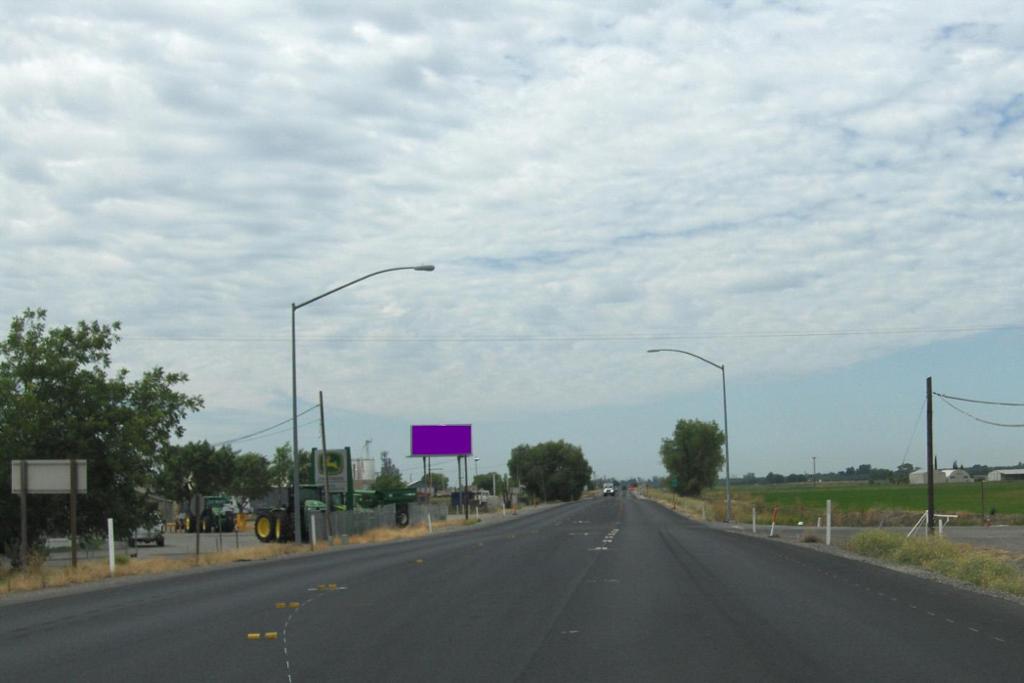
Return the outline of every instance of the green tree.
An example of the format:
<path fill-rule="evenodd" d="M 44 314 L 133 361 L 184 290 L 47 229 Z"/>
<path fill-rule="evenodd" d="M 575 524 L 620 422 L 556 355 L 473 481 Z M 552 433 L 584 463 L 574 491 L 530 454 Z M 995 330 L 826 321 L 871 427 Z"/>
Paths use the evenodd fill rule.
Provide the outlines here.
<path fill-rule="evenodd" d="M 502 475 L 494 472 L 483 474 L 479 474 L 473 478 L 473 486 L 478 489 L 485 489 L 493 495 L 504 495 L 506 486 Z M 495 487 L 497 490 L 493 490 Z"/>
<path fill-rule="evenodd" d="M 508 463 L 509 471 L 519 478 L 527 492 L 546 501 L 553 499 L 569 501 L 579 499 L 593 472 L 580 447 L 560 440 L 540 443 L 533 446 L 522 444 L 512 449 Z"/>
<path fill-rule="evenodd" d="M 286 443 L 276 448 L 270 466 L 270 477 L 272 485 L 276 487 L 286 487 L 292 482 L 293 464 L 292 449 L 291 445 Z"/>
<path fill-rule="evenodd" d="M 120 325 L 80 322 L 74 326 L 47 328 L 45 310 L 27 310 L 12 319 L 8 336 L 0 344 L 0 492 L 10 492 L 11 459 L 63 459 L 72 457 L 88 460 L 88 494 L 78 498 L 78 529 L 83 535 L 104 533 L 107 517 L 113 517 L 119 530 L 124 531 L 144 523 L 152 512 L 145 499 L 157 452 L 184 433 L 182 423 L 187 415 L 202 408 L 202 398 L 178 391 L 188 376 L 155 367 L 131 382 L 128 369 L 111 370 L 111 350 L 118 341 Z M 29 495 L 28 500 L 29 537 L 35 542 L 45 534 L 66 534 L 68 526 L 67 497 L 53 495 Z M 11 555 L 19 537 L 19 499 L 3 493 L 0 497 L 0 546 Z"/>
<path fill-rule="evenodd" d="M 696 495 L 715 484 L 718 472 L 724 463 L 723 449 L 724 437 L 716 422 L 707 422 L 699 420 L 678 420 L 672 437 L 663 439 L 660 451 L 662 461 L 669 475 L 670 483 L 674 491 L 683 495 Z"/>
<path fill-rule="evenodd" d="M 247 504 L 252 500 L 266 495 L 272 489 L 270 468 L 270 464 L 261 454 L 249 452 L 237 456 L 234 468 L 234 476 L 231 486 L 227 489 L 231 494 L 243 499 L 243 503 Z"/>
<path fill-rule="evenodd" d="M 276 448 L 270 466 L 270 477 L 272 486 L 279 487 L 287 487 L 293 484 L 294 462 L 291 444 L 287 443 Z M 314 483 L 315 476 L 311 451 L 300 449 L 299 455 L 300 483 Z"/>
<path fill-rule="evenodd" d="M 387 451 L 382 451 L 380 455 L 381 461 L 381 469 L 379 474 L 373 483 L 374 490 L 381 490 L 401 488 L 405 486 L 399 469 L 390 459 Z"/>
<path fill-rule="evenodd" d="M 157 457 L 157 465 L 154 480 L 156 493 L 175 501 L 187 501 L 194 495 L 212 495 L 226 493 L 235 479 L 236 455 L 230 447 L 216 448 L 206 441 L 168 446 L 161 449 Z"/>
<path fill-rule="evenodd" d="M 447 490 L 449 484 L 449 478 L 442 473 L 436 472 L 431 472 L 425 480 L 431 485 L 432 485 L 435 491 Z"/>

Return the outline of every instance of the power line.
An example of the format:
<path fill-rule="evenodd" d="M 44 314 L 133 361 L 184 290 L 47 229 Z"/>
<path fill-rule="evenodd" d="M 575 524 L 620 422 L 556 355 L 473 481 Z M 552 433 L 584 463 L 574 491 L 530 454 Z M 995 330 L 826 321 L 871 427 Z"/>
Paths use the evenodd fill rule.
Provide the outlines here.
<path fill-rule="evenodd" d="M 533 335 L 428 336 L 385 336 L 363 337 L 349 336 L 299 337 L 298 341 L 309 342 L 381 343 L 506 343 L 608 341 L 706 340 L 711 339 L 803 338 L 824 337 L 904 335 L 944 333 L 964 333 L 1024 329 L 1024 325 L 979 326 L 938 328 L 909 328 L 811 331 L 723 332 L 713 332 L 701 334 L 649 333 L 617 334 Z M 290 338 L 251 335 L 233 337 L 215 336 L 162 337 L 156 336 L 122 337 L 123 342 L 155 342 L 268 343 L 286 343 Z"/>
<path fill-rule="evenodd" d="M 974 399 L 951 396 L 943 394 L 934 391 L 933 394 L 944 399 L 980 404 L 1017 407 L 1024 407 L 1024 403 L 1003 402 L 989 401 Z"/>
<path fill-rule="evenodd" d="M 1024 428 L 1024 423 L 1018 424 L 1001 423 L 988 420 L 978 417 L 968 412 L 953 404 L 942 395 L 936 393 L 945 403 L 955 410 L 979 422 L 990 425 L 1002 427 L 1017 428 Z"/>
<path fill-rule="evenodd" d="M 907 456 L 912 445 L 917 432 L 924 409 L 927 403 L 927 399 L 923 400 L 916 420 L 913 431 L 906 447 L 902 462 L 901 464 L 906 463 Z"/>
<path fill-rule="evenodd" d="M 291 422 L 293 418 L 289 418 L 276 424 L 249 434 L 216 443 L 215 446 L 220 446 L 246 440 L 260 435 L 282 426 Z M 300 417 L 314 410 L 318 409 L 318 405 L 309 408 L 297 414 L 296 417 Z M 309 425 L 314 423 L 305 423 Z"/>

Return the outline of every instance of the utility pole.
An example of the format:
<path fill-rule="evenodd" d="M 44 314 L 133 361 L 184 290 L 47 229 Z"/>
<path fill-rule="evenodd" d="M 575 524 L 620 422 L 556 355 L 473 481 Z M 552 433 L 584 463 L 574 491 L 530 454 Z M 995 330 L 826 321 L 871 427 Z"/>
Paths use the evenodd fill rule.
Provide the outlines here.
<path fill-rule="evenodd" d="M 816 456 L 812 456 L 812 487 L 816 488 L 816 482 L 817 484 L 816 475 Z"/>
<path fill-rule="evenodd" d="M 934 517 L 935 513 L 934 498 L 934 464 L 933 441 L 933 431 L 932 378 L 928 377 L 926 381 L 927 407 L 927 486 L 927 523 L 929 536 L 933 534 L 935 524 Z"/>
<path fill-rule="evenodd" d="M 331 517 L 332 507 L 329 486 L 328 457 L 326 443 L 324 413 L 323 394 L 322 390 L 319 391 L 321 442 L 322 447 L 324 486 L 324 501 L 327 507 L 327 511 L 325 516 L 326 522 L 326 531 L 328 542 L 333 537 Z"/>

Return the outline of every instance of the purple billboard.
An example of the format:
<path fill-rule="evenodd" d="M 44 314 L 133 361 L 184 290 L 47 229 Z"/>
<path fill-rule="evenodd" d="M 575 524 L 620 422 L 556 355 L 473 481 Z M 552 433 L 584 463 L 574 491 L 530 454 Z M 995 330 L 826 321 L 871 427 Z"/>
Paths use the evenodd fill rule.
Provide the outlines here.
<path fill-rule="evenodd" d="M 411 430 L 411 456 L 460 456 L 472 454 L 472 442 L 471 425 L 412 425 Z"/>

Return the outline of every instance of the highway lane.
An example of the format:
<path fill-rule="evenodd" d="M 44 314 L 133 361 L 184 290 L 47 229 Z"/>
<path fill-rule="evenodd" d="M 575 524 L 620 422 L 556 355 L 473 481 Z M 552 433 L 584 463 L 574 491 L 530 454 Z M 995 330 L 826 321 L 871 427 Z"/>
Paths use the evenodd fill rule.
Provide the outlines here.
<path fill-rule="evenodd" d="M 574 503 L 503 523 L 406 543 L 358 548 L 129 585 L 23 604 L 0 604 L 0 680 L 321 681 L 356 676 L 363 680 L 527 681 L 544 680 L 781 680 L 1019 680 L 1024 666 L 1024 608 L 1016 604 L 806 548 L 717 530 L 683 519 L 650 502 L 618 497 Z"/>

